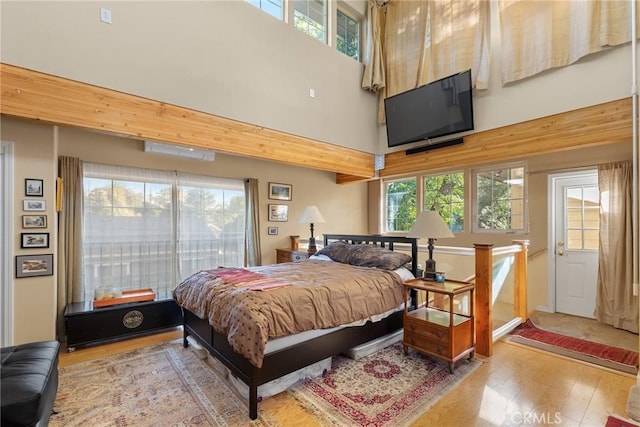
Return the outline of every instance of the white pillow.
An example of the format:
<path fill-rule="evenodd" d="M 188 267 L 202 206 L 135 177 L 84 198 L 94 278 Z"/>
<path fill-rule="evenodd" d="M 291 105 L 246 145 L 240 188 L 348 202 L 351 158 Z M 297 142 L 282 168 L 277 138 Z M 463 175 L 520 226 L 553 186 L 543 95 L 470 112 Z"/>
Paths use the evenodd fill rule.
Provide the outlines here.
<path fill-rule="evenodd" d="M 411 272 L 410 270 L 404 267 L 401 267 L 395 270 L 392 270 L 399 275 L 403 281 L 414 279 L 415 277 Z"/>
<path fill-rule="evenodd" d="M 310 260 L 315 260 L 328 261 L 333 262 L 333 260 L 329 257 L 327 255 L 321 254 L 314 254 L 309 257 Z"/>

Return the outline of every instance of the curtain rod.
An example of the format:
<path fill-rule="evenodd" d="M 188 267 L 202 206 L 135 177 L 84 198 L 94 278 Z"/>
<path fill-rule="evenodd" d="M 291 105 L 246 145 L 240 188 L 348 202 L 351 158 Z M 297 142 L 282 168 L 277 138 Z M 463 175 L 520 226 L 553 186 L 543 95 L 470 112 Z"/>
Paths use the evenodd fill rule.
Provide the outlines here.
<path fill-rule="evenodd" d="M 568 172 L 584 170 L 593 169 L 597 168 L 602 165 L 606 163 L 601 163 L 599 164 L 585 165 L 577 167 L 560 168 L 552 169 L 545 169 L 530 171 L 526 173 L 530 175 L 533 174 L 549 173 L 564 172 Z"/>

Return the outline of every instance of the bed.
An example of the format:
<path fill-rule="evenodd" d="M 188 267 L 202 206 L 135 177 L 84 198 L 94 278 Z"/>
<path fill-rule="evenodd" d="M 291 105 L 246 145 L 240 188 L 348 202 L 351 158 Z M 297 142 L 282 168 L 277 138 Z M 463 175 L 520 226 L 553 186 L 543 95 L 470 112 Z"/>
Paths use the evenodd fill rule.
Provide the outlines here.
<path fill-rule="evenodd" d="M 183 341 L 184 348 L 189 346 L 189 337 L 193 339 L 226 367 L 233 376 L 248 386 L 249 415 L 252 420 L 258 417 L 258 387 L 269 382 L 365 343 L 396 332 L 402 328 L 402 308 L 398 307 L 377 316 L 344 326 L 335 327 L 293 334 L 294 338 L 305 337 L 290 344 L 284 345 L 260 355 L 258 361 L 231 339 L 230 334 L 218 332 L 212 325 L 215 321 L 203 315 L 200 308 L 193 308 L 186 297 L 185 282 L 201 280 L 203 272 L 199 272 L 182 282 L 176 289 L 173 296 L 182 309 L 184 334 Z M 408 268 L 414 276 L 417 271 L 417 239 L 401 237 L 333 234 L 324 234 L 324 248 L 335 248 L 344 244 L 359 245 L 356 249 L 383 248 L 385 253 L 399 249 L 406 254 L 409 261 Z M 287 268 L 297 269 L 310 268 L 309 264 L 321 262 L 308 260 L 297 263 L 288 263 Z M 212 269 L 210 274 L 218 278 L 226 276 L 230 282 L 235 280 L 231 270 L 215 273 L 219 269 Z M 278 280 L 268 280 L 260 285 L 278 287 Z M 284 290 L 267 290 L 264 294 L 275 295 Z M 376 268 L 359 266 L 356 268 L 381 271 Z M 349 280 L 335 280 L 336 287 Z M 369 271 L 360 270 L 363 277 L 368 275 Z M 327 275 L 331 280 L 343 278 Z M 200 301 L 203 307 L 212 303 Z M 207 290 L 207 299 L 211 299 L 211 292 Z M 235 335 L 242 335 L 234 326 Z M 253 308 L 240 316 L 245 317 Z M 253 291 L 252 295 L 258 295 L 259 291 Z M 250 326 L 248 330 L 260 329 Z M 284 268 L 285 264 L 274 265 Z M 372 297 L 367 300 L 374 302 Z"/>

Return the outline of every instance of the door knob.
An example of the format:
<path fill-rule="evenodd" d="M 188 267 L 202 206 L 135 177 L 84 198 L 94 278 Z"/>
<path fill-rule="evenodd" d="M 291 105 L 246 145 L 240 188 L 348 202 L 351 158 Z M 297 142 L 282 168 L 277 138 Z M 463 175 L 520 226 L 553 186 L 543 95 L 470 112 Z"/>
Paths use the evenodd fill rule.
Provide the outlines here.
<path fill-rule="evenodd" d="M 561 247 L 564 246 L 564 242 L 562 241 L 560 241 L 556 244 L 559 244 L 557 245 Z"/>
<path fill-rule="evenodd" d="M 564 256 L 565 252 L 564 254 L 564 251 L 560 250 L 559 252 L 558 250 L 558 255 L 560 256 Z"/>

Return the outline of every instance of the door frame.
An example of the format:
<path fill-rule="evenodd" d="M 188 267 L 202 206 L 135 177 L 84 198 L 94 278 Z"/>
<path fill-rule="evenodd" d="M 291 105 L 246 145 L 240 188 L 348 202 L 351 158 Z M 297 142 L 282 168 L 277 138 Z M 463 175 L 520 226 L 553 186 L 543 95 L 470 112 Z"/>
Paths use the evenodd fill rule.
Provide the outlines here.
<path fill-rule="evenodd" d="M 561 179 L 565 179 L 573 177 L 579 177 L 587 175 L 592 175 L 597 172 L 597 168 L 587 168 L 578 170 L 554 173 L 550 173 L 547 178 L 547 199 L 548 203 L 547 222 L 547 281 L 548 285 L 547 292 L 547 306 L 537 306 L 538 311 L 556 313 L 556 273 L 555 240 L 556 228 L 555 213 L 558 208 L 556 201 L 556 182 Z"/>
<path fill-rule="evenodd" d="M 14 235 L 13 228 L 13 189 L 14 185 L 13 164 L 13 143 L 0 141 L 0 163 L 2 163 L 0 170 L 0 255 L 0 293 L 1 297 L 0 308 L 2 327 L 0 331 L 0 340 L 2 347 L 13 345 L 13 289 L 14 285 L 13 278 L 14 271 L 13 256 L 13 243 L 14 239 L 9 237 Z"/>

